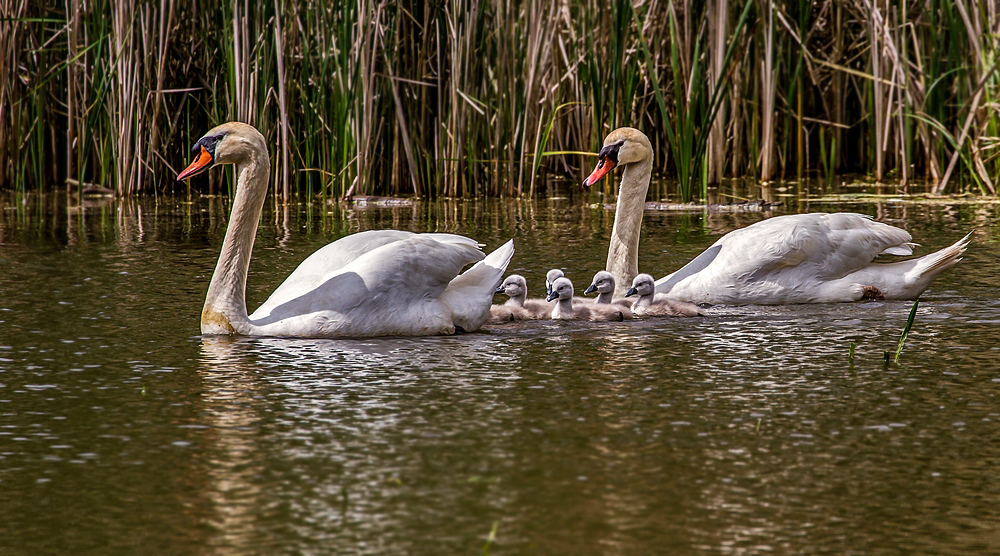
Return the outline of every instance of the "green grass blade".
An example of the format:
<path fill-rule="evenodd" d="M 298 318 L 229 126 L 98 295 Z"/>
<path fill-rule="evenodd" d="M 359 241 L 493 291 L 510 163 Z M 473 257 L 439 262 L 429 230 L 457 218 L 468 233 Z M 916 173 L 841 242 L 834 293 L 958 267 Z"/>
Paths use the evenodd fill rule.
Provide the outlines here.
<path fill-rule="evenodd" d="M 915 317 L 919 303 L 919 299 L 914 302 L 914 303 L 911 309 L 906 323 L 899 339 L 893 362 L 898 362 L 899 357 L 903 348 L 909 332 L 911 330 Z"/>

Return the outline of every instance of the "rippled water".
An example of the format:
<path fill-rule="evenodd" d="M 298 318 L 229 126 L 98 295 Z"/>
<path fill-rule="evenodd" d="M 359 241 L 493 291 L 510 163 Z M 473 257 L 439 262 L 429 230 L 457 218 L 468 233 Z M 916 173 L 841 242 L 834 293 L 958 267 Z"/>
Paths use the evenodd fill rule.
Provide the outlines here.
<path fill-rule="evenodd" d="M 0 534 L 2 554 L 274 554 L 285 553 L 406 554 L 533 554 L 968 553 L 1000 550 L 1000 430 L 1000 229 L 997 204 L 816 203 L 804 200 L 778 211 L 855 210 L 907 228 L 927 253 L 976 230 L 967 258 L 925 293 L 899 363 L 884 366 L 882 352 L 894 348 L 912 304 L 895 302 L 779 307 L 711 308 L 707 317 L 593 324 L 540 322 L 508 325 L 458 337 L 362 340 L 219 339 L 198 337 L 198 316 L 226 223 L 226 200 L 172 198 L 67 209 L 65 196 L 7 198 L 0 219 Z M 316 248 L 351 231 L 382 228 L 453 231 L 477 237 L 491 249 L 513 236 L 518 249 L 511 269 L 524 274 L 537 297 L 547 268 L 561 265 L 579 286 L 603 265 L 613 215 L 577 198 L 539 202 L 441 203 L 353 211 L 316 205 L 266 211 L 250 271 L 249 306 L 257 306 L 297 263 Z M 727 231 L 759 220 L 766 215 L 651 212 L 645 216 L 640 262 L 657 276 L 679 267 Z"/>

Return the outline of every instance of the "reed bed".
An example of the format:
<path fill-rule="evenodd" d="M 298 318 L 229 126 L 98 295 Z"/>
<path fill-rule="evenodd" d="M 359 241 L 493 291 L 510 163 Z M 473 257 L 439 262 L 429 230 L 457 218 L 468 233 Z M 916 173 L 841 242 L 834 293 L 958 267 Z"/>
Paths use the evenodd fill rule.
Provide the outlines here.
<path fill-rule="evenodd" d="M 380 1 L 250 0 L 0 0 L 0 189 L 27 190 L 98 183 L 123 196 L 172 189 L 174 175 L 187 161 L 191 144 L 208 128 L 229 119 L 257 125 L 272 146 L 274 189 L 282 199 L 366 194 L 462 197 L 538 195 L 549 178 L 579 180 L 589 171 L 605 134 L 616 126 L 629 125 L 643 129 L 655 144 L 657 173 L 679 178 L 677 195 L 684 200 L 705 196 L 707 187 L 724 179 L 750 177 L 762 180 L 861 173 L 890 184 L 929 179 L 938 193 L 969 190 L 996 195 L 1000 138 L 1000 15 L 997 3 L 968 0 L 745 0 L 521 0 Z M 230 181 L 215 175 L 194 181 L 193 187 L 214 193 Z"/>

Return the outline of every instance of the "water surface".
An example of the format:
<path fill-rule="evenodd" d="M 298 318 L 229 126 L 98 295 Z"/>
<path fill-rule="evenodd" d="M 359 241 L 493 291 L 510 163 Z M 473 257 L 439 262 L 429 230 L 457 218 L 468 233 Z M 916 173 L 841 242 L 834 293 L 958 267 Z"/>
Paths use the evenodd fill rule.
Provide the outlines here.
<path fill-rule="evenodd" d="M 647 212 L 640 255 L 641 269 L 660 276 L 679 267 L 726 232 L 778 213 L 851 209 L 909 229 L 925 254 L 976 231 L 965 260 L 926 291 L 899 364 L 883 365 L 883 351 L 894 348 L 912 304 L 895 302 L 779 307 L 712 308 L 705 318 L 590 324 L 541 322 L 502 326 L 463 336 L 414 339 L 318 340 L 201 338 L 198 329 L 200 309 L 226 225 L 226 198 L 165 198 L 79 207 L 61 195 L 5 199 L 0 219 L 0 532 L 4 554 L 480 554 L 489 542 L 490 554 L 974 553 L 1000 548 L 1000 435 L 1000 227 L 995 203 L 794 202 L 773 213 Z M 315 204 L 282 211 L 267 206 L 250 270 L 247 305 L 255 308 L 309 252 L 349 232 L 386 228 L 465 233 L 494 248 L 512 236 L 518 249 L 510 270 L 524 274 L 535 297 L 542 295 L 544 271 L 559 265 L 582 288 L 604 263 L 613 215 L 591 199 L 569 198 L 535 202 L 434 203 L 359 211 Z"/>

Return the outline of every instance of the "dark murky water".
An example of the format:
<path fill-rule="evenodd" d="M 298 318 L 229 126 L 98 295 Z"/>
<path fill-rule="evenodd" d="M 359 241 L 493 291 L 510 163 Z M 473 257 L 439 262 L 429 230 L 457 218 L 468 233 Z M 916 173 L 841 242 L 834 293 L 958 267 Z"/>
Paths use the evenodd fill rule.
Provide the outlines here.
<path fill-rule="evenodd" d="M 704 318 L 606 324 L 528 323 L 458 337 L 366 340 L 200 339 L 199 312 L 225 227 L 227 203 L 220 199 L 172 199 L 69 209 L 63 196 L 7 200 L 0 221 L 0 549 L 3 554 L 299 554 L 480 554 L 500 554 L 865 553 L 973 553 L 1000 550 L 1000 226 L 996 204 L 796 203 L 778 212 L 852 209 L 909 229 L 926 254 L 976 230 L 967 259 L 927 291 L 898 365 L 883 366 L 882 351 L 894 349 L 911 303 L 717 308 Z M 256 307 L 307 253 L 346 233 L 371 228 L 453 231 L 479 238 L 490 249 L 512 236 L 518 248 L 511 270 L 525 274 L 534 295 L 541 295 L 544 270 L 559 265 L 581 285 L 604 264 L 612 214 L 571 199 L 538 202 L 456 203 L 349 211 L 299 206 L 286 215 L 268 208 L 250 270 L 249 306 Z M 676 269 L 727 231 L 760 220 L 764 214 L 656 213 L 646 213 L 640 262 L 656 276 Z"/>

